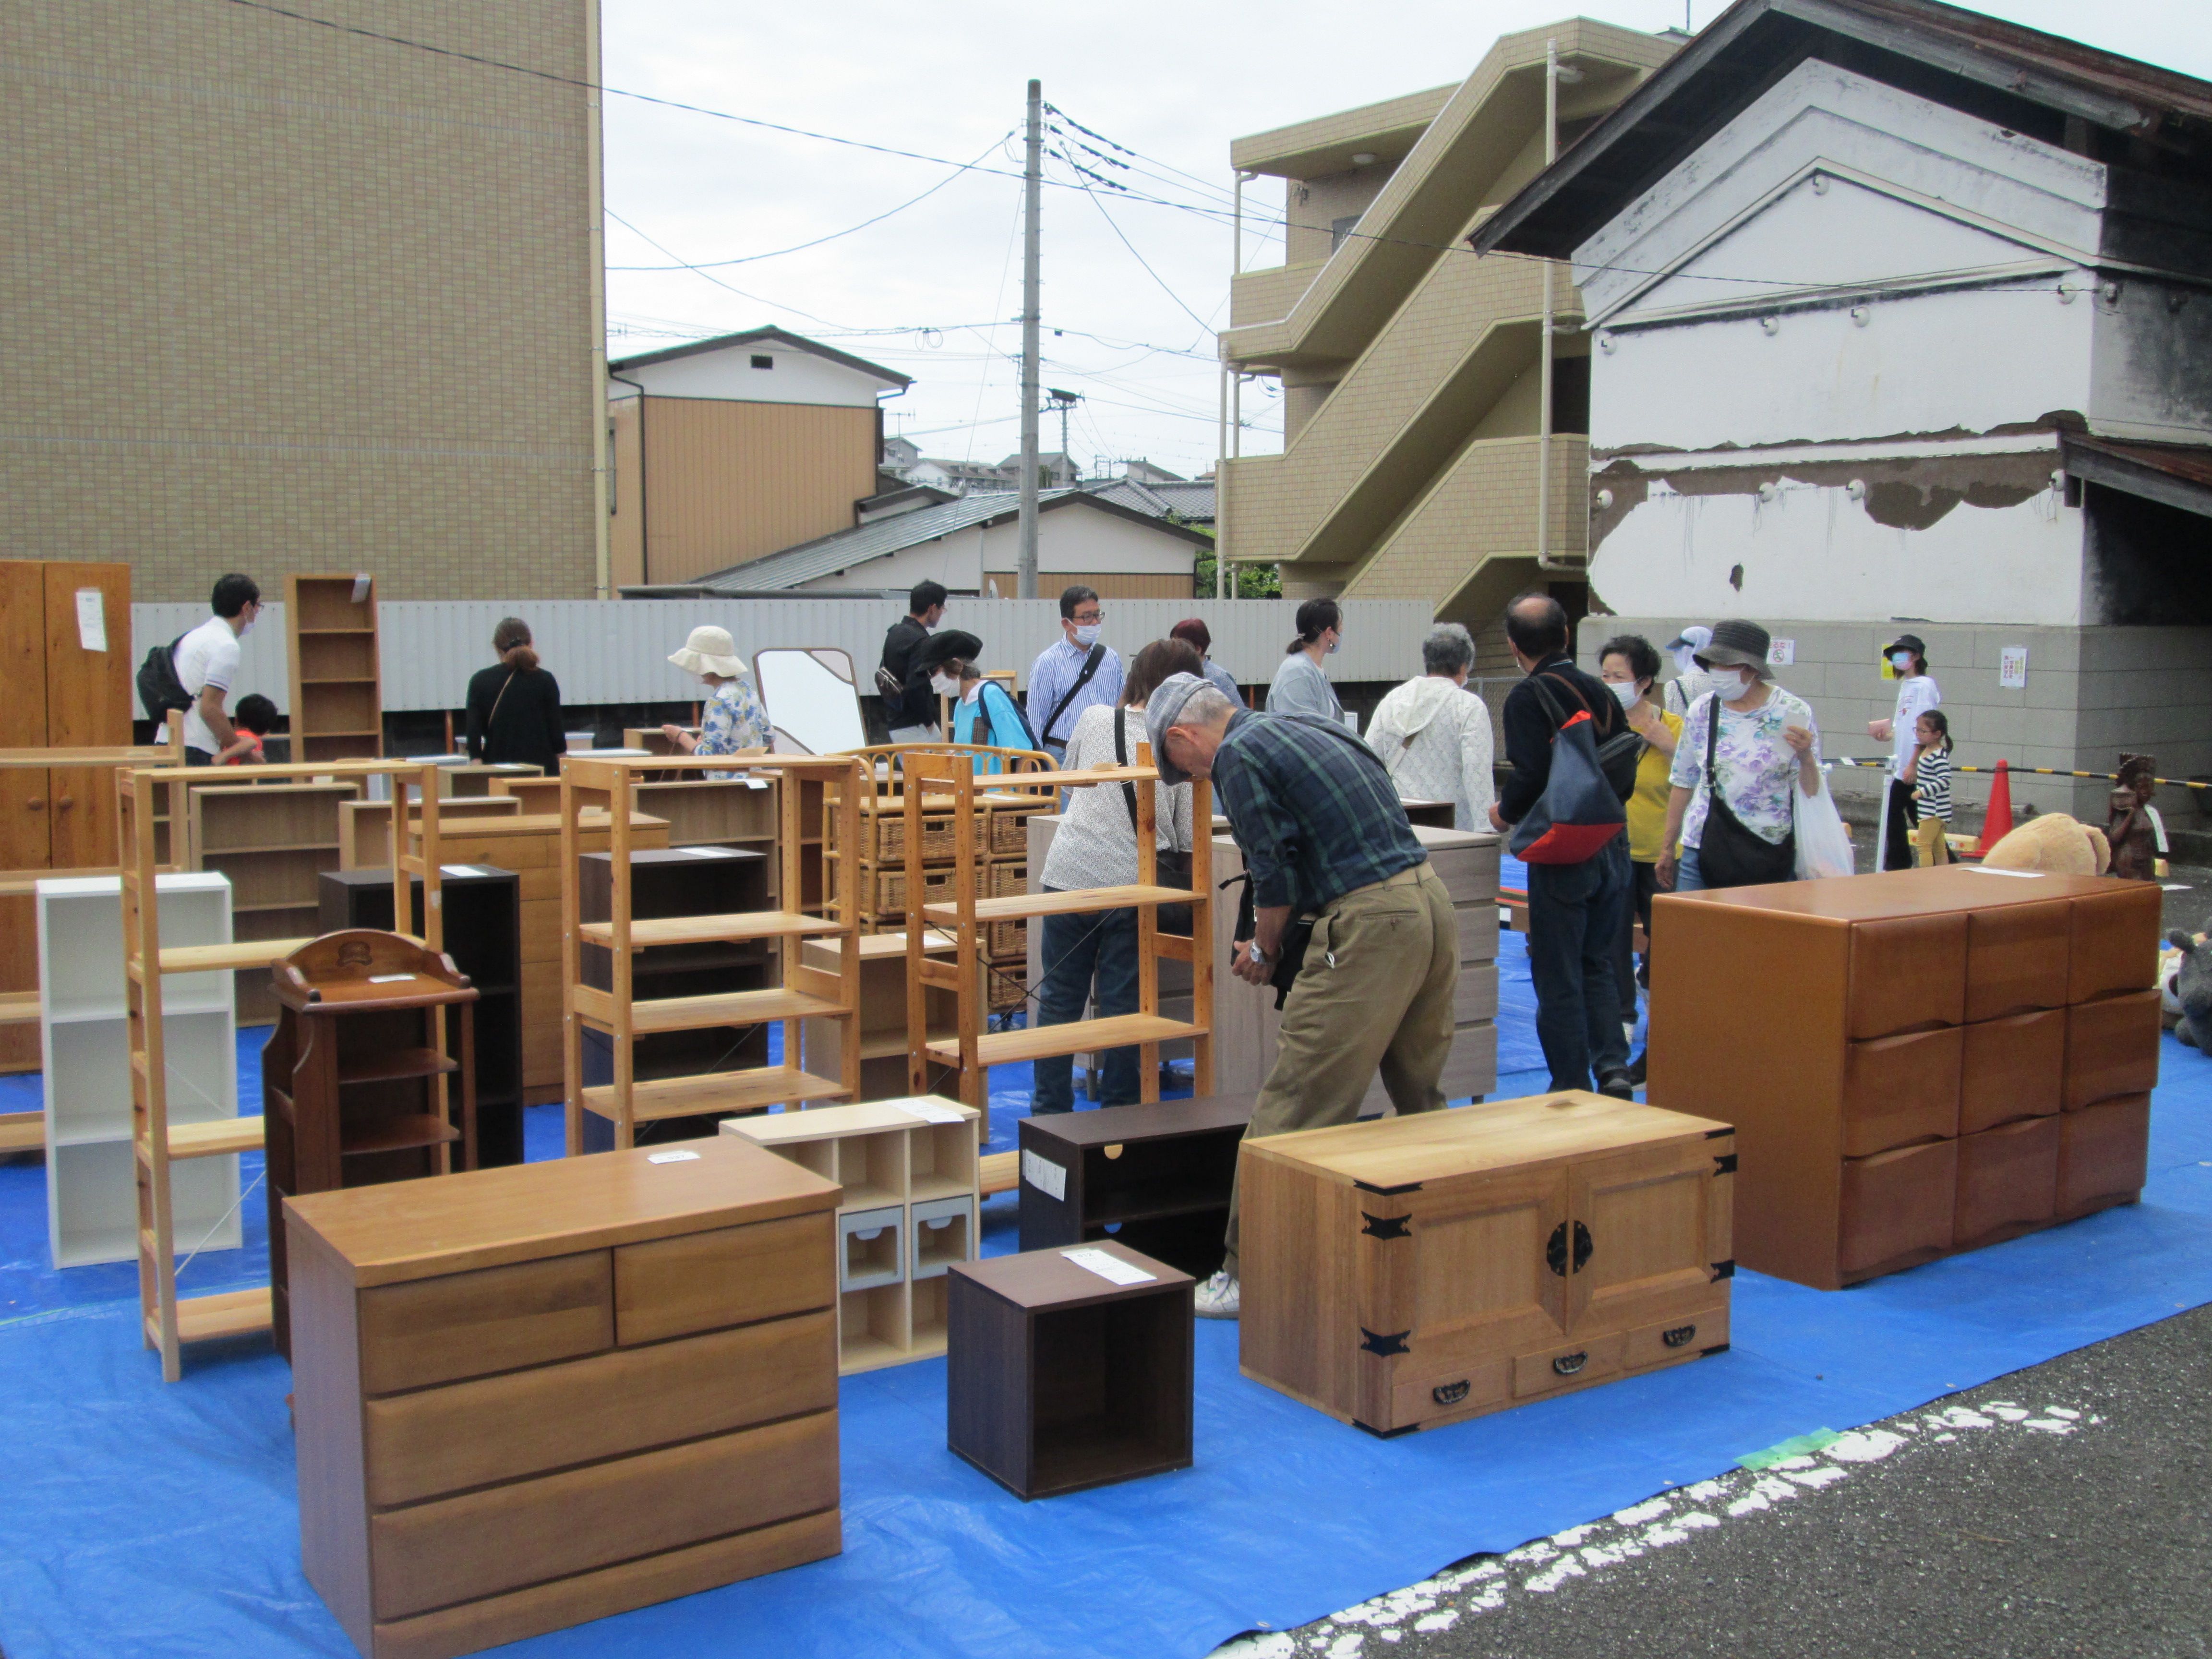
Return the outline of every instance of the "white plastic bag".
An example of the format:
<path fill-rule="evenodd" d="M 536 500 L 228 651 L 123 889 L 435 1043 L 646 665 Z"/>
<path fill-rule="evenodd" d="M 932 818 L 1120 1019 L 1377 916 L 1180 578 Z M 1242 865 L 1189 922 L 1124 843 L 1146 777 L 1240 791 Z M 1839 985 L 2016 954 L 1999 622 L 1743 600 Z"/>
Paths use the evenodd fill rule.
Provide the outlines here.
<path fill-rule="evenodd" d="M 1796 878 L 1801 880 L 1847 877 L 1856 874 L 1856 863 L 1852 847 L 1823 775 L 1818 794 L 1808 798 L 1796 779 L 1791 781 Z"/>

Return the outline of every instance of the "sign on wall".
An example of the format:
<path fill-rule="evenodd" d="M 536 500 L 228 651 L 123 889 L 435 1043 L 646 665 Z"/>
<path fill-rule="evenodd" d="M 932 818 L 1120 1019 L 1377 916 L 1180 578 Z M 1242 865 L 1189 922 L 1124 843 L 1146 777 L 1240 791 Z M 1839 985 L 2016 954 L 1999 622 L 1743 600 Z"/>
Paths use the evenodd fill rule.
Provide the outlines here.
<path fill-rule="evenodd" d="M 1778 639 L 1770 640 L 1768 660 L 1770 666 L 1788 666 L 1794 665 L 1794 639 Z"/>
<path fill-rule="evenodd" d="M 2024 646 L 2000 647 L 2000 686 L 2004 689 L 2025 689 L 2029 649 Z"/>

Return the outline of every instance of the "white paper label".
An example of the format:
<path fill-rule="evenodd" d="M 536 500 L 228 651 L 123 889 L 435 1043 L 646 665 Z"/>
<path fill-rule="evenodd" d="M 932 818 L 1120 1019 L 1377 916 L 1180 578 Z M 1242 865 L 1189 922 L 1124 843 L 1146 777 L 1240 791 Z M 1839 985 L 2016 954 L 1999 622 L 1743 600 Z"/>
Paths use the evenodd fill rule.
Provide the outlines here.
<path fill-rule="evenodd" d="M 655 1164 L 697 1160 L 701 1157 L 697 1152 L 687 1150 L 672 1150 L 648 1154 L 648 1162 Z"/>
<path fill-rule="evenodd" d="M 1157 1280 L 1157 1275 L 1137 1267 L 1103 1250 L 1094 1248 L 1084 1247 L 1060 1251 L 1063 1257 L 1073 1264 L 1118 1285 L 1127 1285 Z"/>
<path fill-rule="evenodd" d="M 365 603 L 370 592 L 372 579 L 369 574 L 356 574 L 351 592 L 351 603 L 357 605 Z"/>
<path fill-rule="evenodd" d="M 76 589 L 75 597 L 81 647 L 88 653 L 106 653 L 108 649 L 105 623 L 103 592 L 98 588 Z"/>
<path fill-rule="evenodd" d="M 2004 689 L 2025 689 L 2029 649 L 2024 646 L 2000 647 L 2000 686 Z"/>
<path fill-rule="evenodd" d="M 1359 730 L 1359 716 L 1357 711 L 1346 711 L 1342 717 L 1342 722 L 1348 730 L 1356 736 Z"/>
<path fill-rule="evenodd" d="M 1769 665 L 1784 666 L 1794 665 L 1794 639 L 1774 638 L 1770 641 L 1768 660 Z"/>
<path fill-rule="evenodd" d="M 1976 864 L 1966 866 L 1974 872 L 1989 875 L 2035 878 L 2040 878 L 2047 872 L 1990 867 L 1984 865 Z"/>
<path fill-rule="evenodd" d="M 923 1121 L 933 1123 L 960 1123 L 967 1121 L 967 1115 L 962 1109 L 945 1103 L 924 1100 L 913 1100 L 901 1103 L 902 1109 Z"/>
<path fill-rule="evenodd" d="M 1021 1155 L 1021 1170 L 1024 1181 L 1058 1201 L 1065 1201 L 1066 1172 L 1065 1168 L 1025 1149 Z"/>
<path fill-rule="evenodd" d="M 700 858 L 725 858 L 735 855 L 733 849 L 714 847 L 692 847 L 678 849 L 686 855 Z"/>
<path fill-rule="evenodd" d="M 410 982 L 416 976 L 410 973 L 399 974 L 369 976 L 368 982 L 373 984 L 385 984 Z"/>
<path fill-rule="evenodd" d="M 457 865 L 441 865 L 442 874 L 452 877 L 466 878 L 489 873 L 488 870 L 465 864 Z"/>

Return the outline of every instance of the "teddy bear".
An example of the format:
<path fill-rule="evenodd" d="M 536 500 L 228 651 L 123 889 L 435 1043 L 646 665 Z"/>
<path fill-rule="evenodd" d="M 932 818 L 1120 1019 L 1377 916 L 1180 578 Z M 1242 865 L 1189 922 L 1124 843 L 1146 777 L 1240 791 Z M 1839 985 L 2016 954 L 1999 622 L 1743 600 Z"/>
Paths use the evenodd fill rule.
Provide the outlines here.
<path fill-rule="evenodd" d="M 1982 859 L 1985 867 L 2061 874 L 2105 875 L 2111 867 L 2111 847 L 2103 831 L 2061 812 L 2045 812 L 2028 820 L 2001 838 Z"/>

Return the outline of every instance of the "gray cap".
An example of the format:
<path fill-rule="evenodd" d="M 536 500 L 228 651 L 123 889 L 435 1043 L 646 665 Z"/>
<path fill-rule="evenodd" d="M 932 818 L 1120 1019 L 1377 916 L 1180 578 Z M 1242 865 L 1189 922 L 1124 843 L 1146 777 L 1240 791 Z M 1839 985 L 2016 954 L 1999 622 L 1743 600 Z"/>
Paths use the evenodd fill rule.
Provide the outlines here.
<path fill-rule="evenodd" d="M 1185 672 L 1169 676 L 1152 694 L 1146 709 L 1146 728 L 1154 764 L 1163 781 L 1174 786 L 1190 781 L 1190 775 L 1173 766 L 1168 759 L 1164 739 L 1168 729 L 1177 723 L 1186 703 L 1199 691 L 1209 689 L 1210 683 L 1202 677 Z"/>

